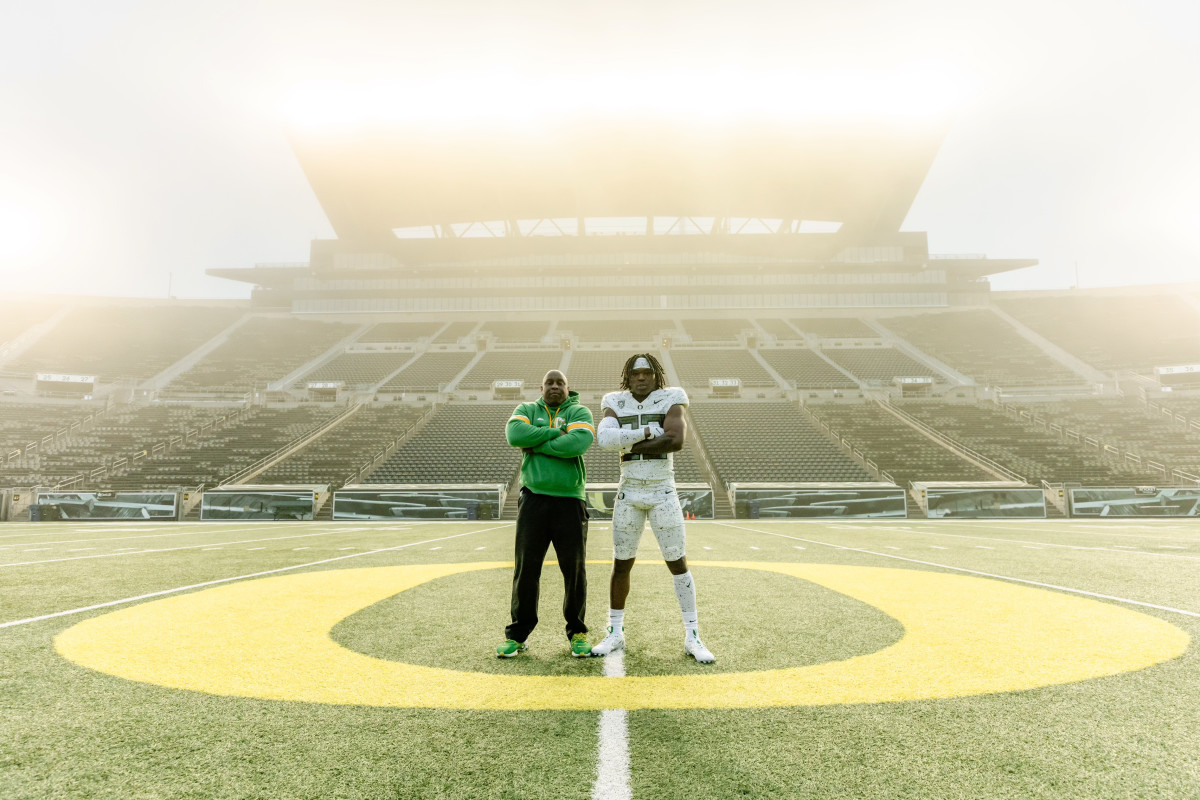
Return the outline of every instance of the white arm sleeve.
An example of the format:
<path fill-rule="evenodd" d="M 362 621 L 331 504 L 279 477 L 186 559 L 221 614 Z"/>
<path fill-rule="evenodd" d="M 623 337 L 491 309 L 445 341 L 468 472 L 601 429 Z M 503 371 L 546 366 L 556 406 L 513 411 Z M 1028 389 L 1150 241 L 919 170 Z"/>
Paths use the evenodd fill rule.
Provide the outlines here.
<path fill-rule="evenodd" d="M 605 416 L 597 427 L 597 444 L 602 448 L 613 448 L 626 449 L 645 438 L 644 429 L 622 429 L 616 417 Z"/>

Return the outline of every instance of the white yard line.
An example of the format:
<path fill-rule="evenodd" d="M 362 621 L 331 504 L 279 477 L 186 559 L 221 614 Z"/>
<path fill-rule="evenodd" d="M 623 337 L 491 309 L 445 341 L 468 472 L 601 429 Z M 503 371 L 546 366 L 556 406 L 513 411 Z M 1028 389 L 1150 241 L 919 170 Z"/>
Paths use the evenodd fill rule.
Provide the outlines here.
<path fill-rule="evenodd" d="M 1036 549 L 1049 547 L 1085 551 L 1112 552 L 1127 554 L 1133 546 L 1129 545 L 1114 545 L 1107 547 L 1063 544 L 1048 542 L 1013 539 L 1003 537 L 983 536 L 936 531 L 889 528 L 891 530 L 907 534 L 924 535 L 998 542 L 1016 545 L 1032 546 Z M 1200 556 L 1142 551 L 1137 551 L 1138 554 L 1161 557 L 1192 560 L 1200 560 Z M 1159 547 L 1171 547 L 1166 545 L 1155 545 Z"/>
<path fill-rule="evenodd" d="M 213 533 L 239 533 L 256 529 L 251 527 L 247 527 L 216 531 L 217 530 L 197 530 L 173 533 L 110 537 L 52 541 L 48 542 L 29 542 L 25 544 L 49 545 L 75 543 L 84 543 L 93 544 L 102 542 L 131 540 L 149 538 L 162 538 L 178 536 L 188 536 L 207 535 Z M 21 546 L 19 543 L 7 546 Z"/>
<path fill-rule="evenodd" d="M 123 552 L 58 558 L 35 561 L 0 564 L 0 568 L 34 565 L 69 561 L 139 555 L 150 553 L 172 552 L 193 549 L 202 549 L 213 545 L 210 543 L 170 548 L 146 549 L 141 550 L 129 549 Z M 219 543 L 225 546 L 266 541 L 275 541 L 315 536 L 333 535 L 339 531 L 324 531 L 311 533 L 279 537 L 259 538 L 254 539 Z M 253 550 L 266 548 L 248 548 Z"/>
<path fill-rule="evenodd" d="M 119 605 L 224 583 L 248 579 L 326 564 L 343 560 L 398 550 L 430 543 L 477 534 L 510 526 L 499 525 L 483 529 L 465 532 L 448 536 L 352 554 L 247 574 L 235 576 L 153 592 L 73 609 L 22 619 L 0 623 L 0 629 L 22 625 L 54 618 L 72 615 Z"/>
<path fill-rule="evenodd" d="M 1048 525 L 1032 521 L 993 522 L 978 520 L 963 520 L 972 527 L 993 528 L 1010 531 L 1015 523 L 1023 528 L 1028 527 L 1038 532 L 1060 534 L 1064 532 L 1071 532 L 1084 534 L 1099 533 L 1106 535 L 1144 539 L 1150 538 L 1197 543 L 1200 541 L 1197 537 L 1184 537 L 1158 534 L 1154 532 L 1167 526 L 1139 524 L 1129 518 L 1113 518 L 1113 522 L 1094 524 L 1080 521 L 1076 518 L 1064 521 L 1061 526 Z M 1117 526 L 1136 529 L 1146 532 L 1136 533 L 1112 529 Z M 1171 526 L 1172 530 L 1187 530 L 1187 526 Z M 1200 528 L 1195 528 L 1199 534 Z"/>
<path fill-rule="evenodd" d="M 935 562 L 931 562 L 868 550 L 798 537 L 726 523 L 719 523 L 723 526 L 797 541 L 826 546 L 834 549 L 856 552 L 970 574 L 1046 588 L 1175 613 L 1200 619 L 1200 612 L 1182 609 L 1068 587 L 1004 575 L 984 572 Z"/>
<path fill-rule="evenodd" d="M 628 725 L 628 712 L 624 709 L 610 709 L 601 711 L 598 728 L 597 776 L 591 792 L 591 800 L 631 800 L 632 796 Z M 620 678 L 625 676 L 622 650 L 604 657 L 603 673 L 605 677 Z"/>

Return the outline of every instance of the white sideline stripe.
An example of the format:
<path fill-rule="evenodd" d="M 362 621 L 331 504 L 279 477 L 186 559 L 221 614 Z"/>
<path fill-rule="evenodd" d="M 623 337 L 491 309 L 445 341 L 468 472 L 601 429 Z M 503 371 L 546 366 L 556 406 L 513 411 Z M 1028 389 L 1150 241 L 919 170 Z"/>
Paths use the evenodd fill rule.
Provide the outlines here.
<path fill-rule="evenodd" d="M 212 543 L 168 548 L 148 549 L 124 548 L 125 552 L 118 551 L 113 553 L 84 556 L 67 557 L 28 562 L 0 563 L 0 568 L 43 564 L 78 560 L 104 558 L 152 553 L 171 552 L 190 549 L 201 549 L 212 546 Z M 273 541 L 298 538 L 309 536 L 322 536 L 337 533 L 335 530 L 315 533 L 291 535 L 291 536 L 265 538 L 228 542 L 222 542 L 221 545 L 233 545 L 266 541 Z M 266 548 L 247 548 L 251 550 L 260 550 Z"/>
<path fill-rule="evenodd" d="M 844 546 L 767 531 L 758 530 L 728 523 L 718 523 L 725 526 L 762 534 L 827 546 L 836 549 L 856 552 L 981 576 L 1046 588 L 1175 613 L 1200 619 L 1200 612 L 1192 611 L 1068 587 L 980 571 L 944 564 L 915 559 L 858 548 Z"/>
<path fill-rule="evenodd" d="M 599 719 L 598 736 L 597 776 L 591 792 L 591 800 L 632 800 L 631 777 L 627 709 L 608 709 L 602 711 Z M 622 650 L 604 657 L 603 676 L 610 678 L 619 678 L 625 676 Z"/>
<path fill-rule="evenodd" d="M 1065 527 L 1057 527 L 1038 525 L 1036 521 L 1013 520 L 1005 523 L 998 523 L 979 520 L 970 520 L 971 527 L 990 528 L 998 528 L 1011 531 L 1011 523 L 1015 523 L 1033 528 L 1037 531 L 1048 533 L 1061 533 L 1065 530 L 1088 529 L 1079 531 L 1085 533 L 1101 533 L 1112 536 L 1130 537 L 1142 539 L 1155 538 L 1172 541 L 1197 542 L 1196 537 L 1165 536 L 1154 532 L 1162 529 L 1187 530 L 1187 526 L 1148 525 L 1148 524 L 1132 522 L 1132 518 L 1110 518 L 1112 522 L 1096 524 L 1077 521 L 1078 518 L 1065 520 Z M 1133 533 L 1113 529 L 1113 525 L 1144 531 L 1140 533 Z"/>
<path fill-rule="evenodd" d="M 357 553 L 242 575 L 230 577 L 153 592 L 92 605 L 23 619 L 0 623 L 0 629 L 76 614 L 99 609 L 229 582 L 242 580 L 330 563 L 338 561 L 402 549 L 438 541 L 472 535 L 510 526 L 501 525 L 439 538 Z"/>
<path fill-rule="evenodd" d="M 1057 543 L 1014 539 L 999 537 L 952 533 L 937 531 L 890 528 L 889 530 L 912 534 L 948 537 L 959 539 L 970 539 L 999 542 L 1009 544 L 1034 545 L 1033 549 L 1050 547 L 1077 550 L 1105 552 L 1118 552 L 1123 554 L 1130 549 L 1136 549 L 1131 545 L 1113 545 L 1109 547 L 1063 544 Z M 1137 553 L 1152 556 L 1193 560 L 1200 560 L 1198 556 L 1169 553 L 1161 553 L 1141 551 Z M 1167 545 L 1154 545 L 1161 548 L 1182 549 L 1186 548 Z"/>
<path fill-rule="evenodd" d="M 53 541 L 49 542 L 29 542 L 23 544 L 31 544 L 46 545 L 72 543 L 93 543 L 112 541 L 151 538 L 162 538 L 186 535 L 190 536 L 207 535 L 218 532 L 225 533 L 237 533 L 256 529 L 254 528 L 235 528 L 218 531 L 210 530 L 194 530 L 174 533 L 154 534 L 145 534 L 137 536 L 126 536 Z M 17 544 L 7 546 L 20 546 L 21 542 Z"/>

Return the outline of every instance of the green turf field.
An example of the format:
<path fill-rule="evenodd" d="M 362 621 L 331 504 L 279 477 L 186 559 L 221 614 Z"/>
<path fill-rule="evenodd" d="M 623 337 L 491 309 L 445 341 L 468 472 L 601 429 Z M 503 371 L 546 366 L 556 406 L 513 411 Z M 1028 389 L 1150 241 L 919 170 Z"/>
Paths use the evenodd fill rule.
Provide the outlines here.
<path fill-rule="evenodd" d="M 508 661 L 492 656 L 507 621 L 512 523 L 4 524 L 0 533 L 0 798 L 551 798 L 626 797 L 645 798 L 1200 798 L 1200 522 L 1008 522 L 791 523 L 748 520 L 688 523 L 688 554 L 697 583 L 702 635 L 719 660 L 707 667 L 684 657 L 677 603 L 650 533 L 644 539 L 626 617 L 629 650 L 622 663 L 571 659 L 561 628 L 561 580 L 552 560 L 544 571 L 541 620 L 528 653 Z M 606 622 L 609 528 L 592 523 L 589 619 L 597 642 Z"/>

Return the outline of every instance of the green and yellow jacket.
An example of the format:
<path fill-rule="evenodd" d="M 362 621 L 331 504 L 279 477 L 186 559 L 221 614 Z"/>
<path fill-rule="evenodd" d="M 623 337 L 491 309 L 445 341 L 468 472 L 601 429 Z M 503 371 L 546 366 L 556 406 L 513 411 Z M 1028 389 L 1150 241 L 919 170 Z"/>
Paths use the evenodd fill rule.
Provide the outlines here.
<path fill-rule="evenodd" d="M 586 476 L 583 455 L 595 439 L 592 411 L 578 402 L 578 392 L 570 391 L 566 400 L 556 408 L 548 408 L 543 399 L 518 405 L 507 423 L 506 435 L 509 445 L 533 451 L 524 453 L 520 473 L 521 485 L 538 494 L 585 499 Z"/>

